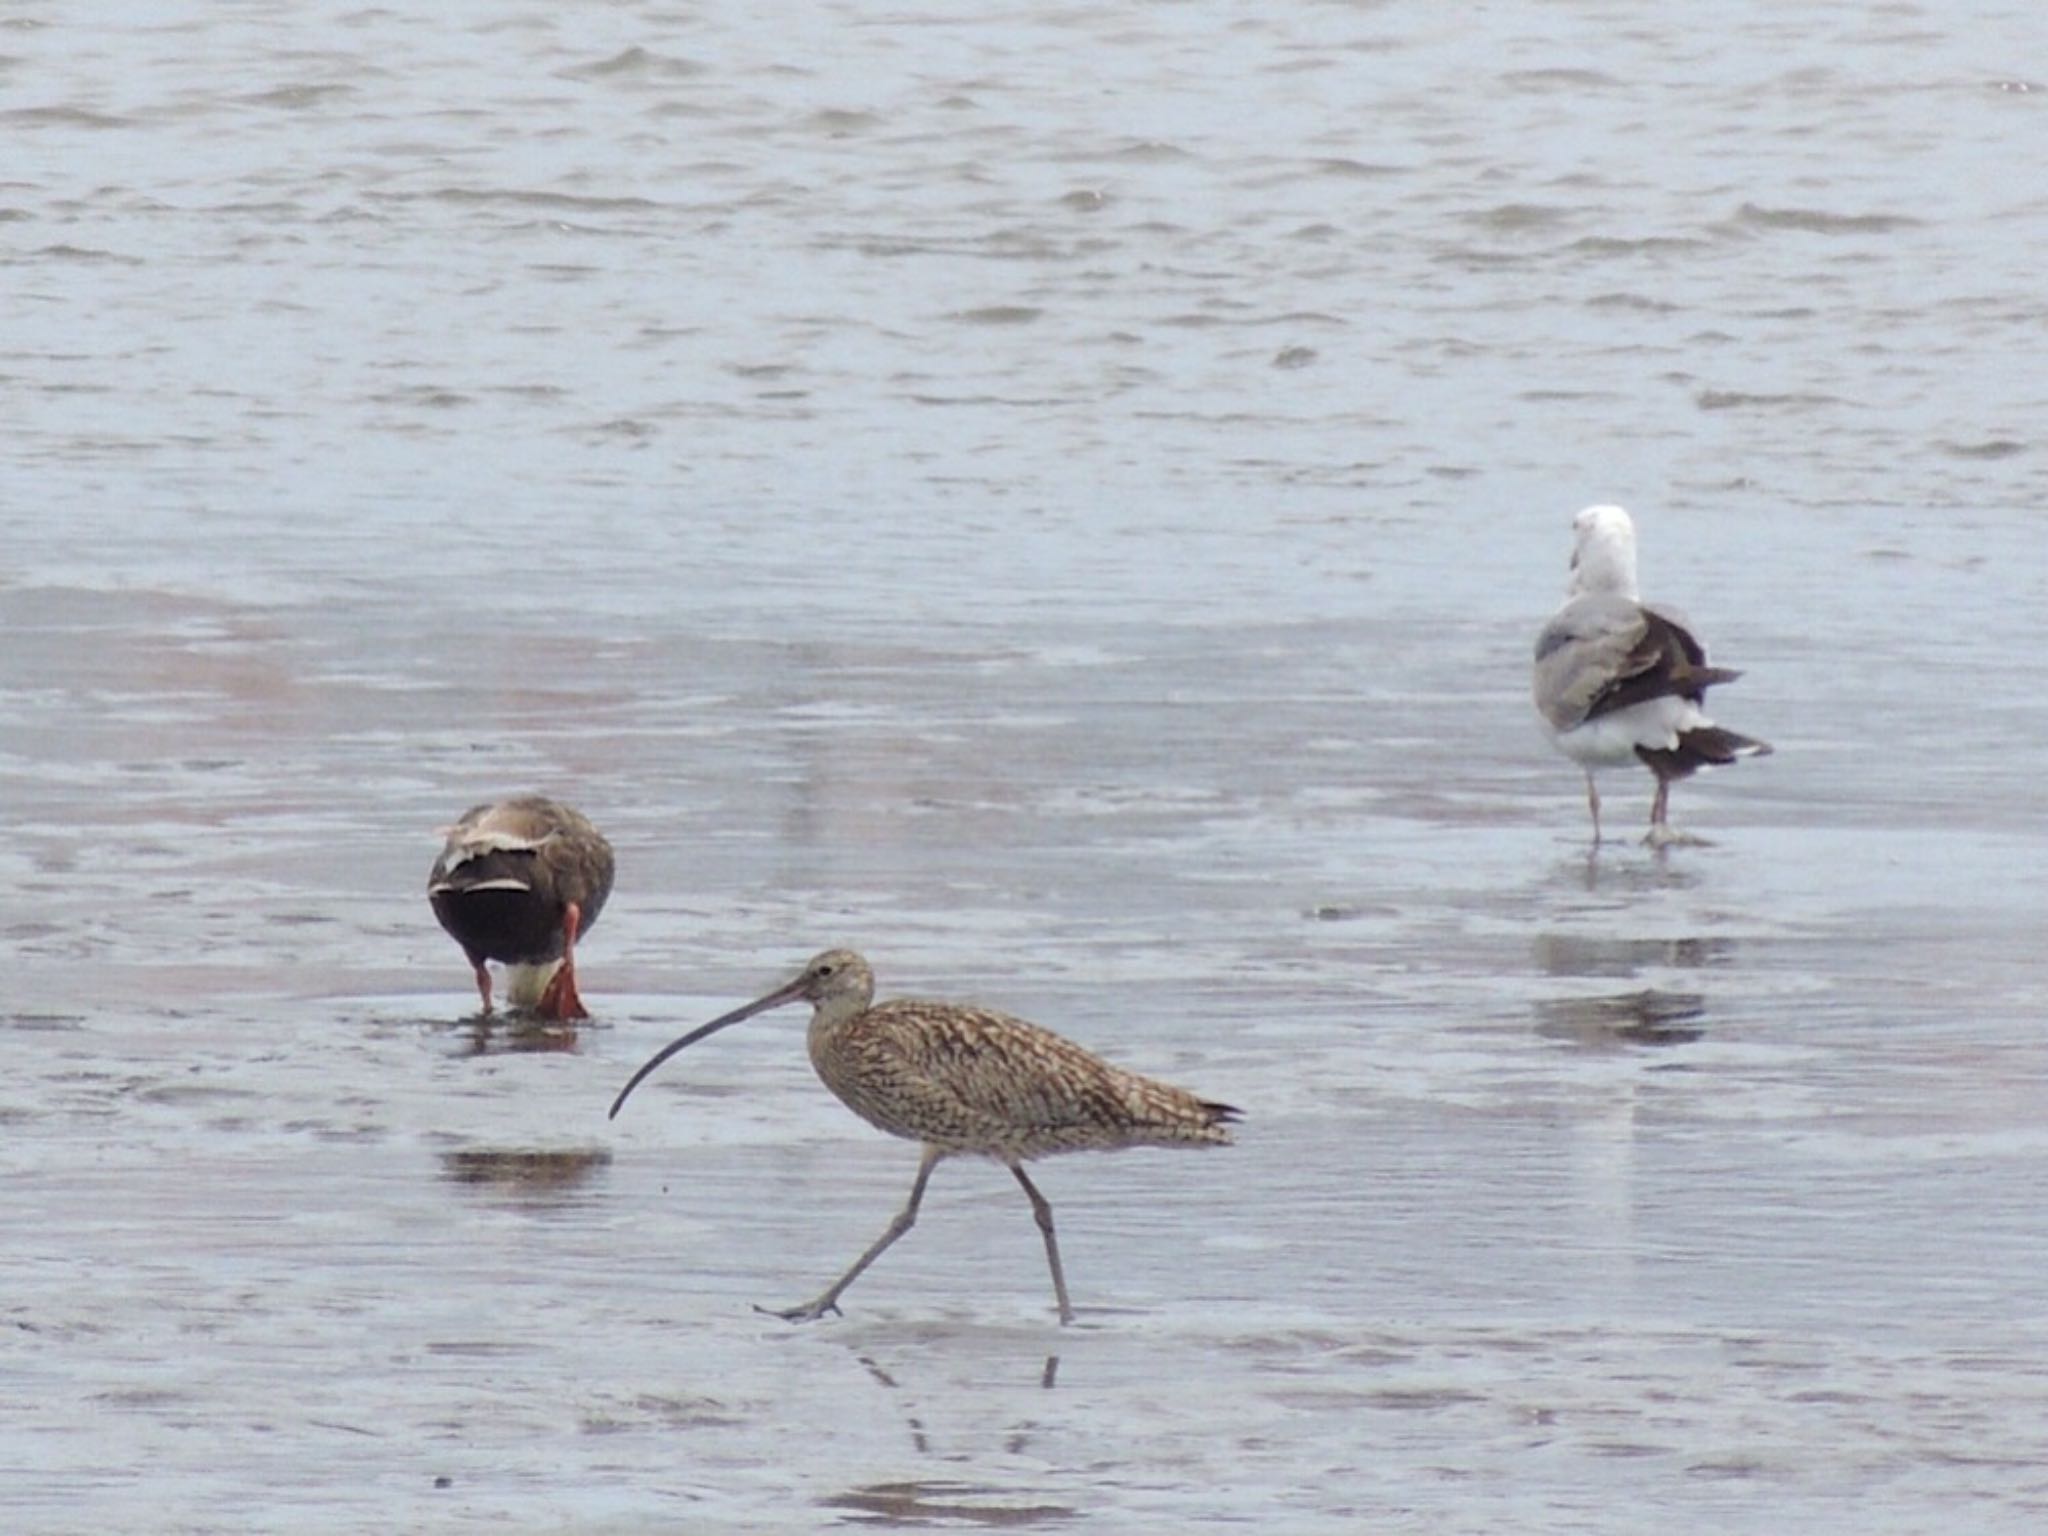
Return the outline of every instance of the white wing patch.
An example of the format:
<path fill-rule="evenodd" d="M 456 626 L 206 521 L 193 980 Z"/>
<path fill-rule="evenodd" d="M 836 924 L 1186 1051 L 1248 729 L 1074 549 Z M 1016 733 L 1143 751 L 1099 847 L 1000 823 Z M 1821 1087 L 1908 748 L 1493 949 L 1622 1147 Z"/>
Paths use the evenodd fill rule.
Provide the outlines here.
<path fill-rule="evenodd" d="M 527 852 L 538 853 L 549 843 L 555 840 L 555 834 L 550 833 L 537 838 L 508 832 L 481 828 L 466 830 L 454 827 L 444 850 L 442 863 L 444 871 L 451 873 L 469 861 L 497 852 Z M 505 888 L 527 889 L 522 883 Z M 489 884 L 472 887 L 476 889 L 493 888 Z"/>

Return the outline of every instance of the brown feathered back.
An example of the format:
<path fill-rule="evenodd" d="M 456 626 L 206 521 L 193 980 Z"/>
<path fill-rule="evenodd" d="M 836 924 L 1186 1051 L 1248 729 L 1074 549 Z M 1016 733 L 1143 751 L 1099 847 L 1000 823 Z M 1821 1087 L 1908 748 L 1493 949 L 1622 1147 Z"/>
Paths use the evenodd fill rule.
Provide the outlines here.
<path fill-rule="evenodd" d="M 822 1081 L 856 1113 L 891 1134 L 956 1151 L 1019 1160 L 1072 1151 L 1232 1142 L 1228 1125 L 1239 1113 L 1180 1088 L 1116 1067 L 1049 1030 L 1003 1013 L 966 1005 L 900 998 L 882 1003 L 813 1036 L 810 1055 Z"/>

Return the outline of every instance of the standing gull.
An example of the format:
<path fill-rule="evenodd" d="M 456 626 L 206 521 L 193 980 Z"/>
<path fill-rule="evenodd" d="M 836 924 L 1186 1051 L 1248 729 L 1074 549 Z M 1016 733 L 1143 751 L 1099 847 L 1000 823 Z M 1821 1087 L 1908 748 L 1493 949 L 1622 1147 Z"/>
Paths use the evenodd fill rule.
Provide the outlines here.
<path fill-rule="evenodd" d="M 1654 847 L 1703 840 L 1671 829 L 1666 818 L 1670 785 L 1702 768 L 1772 751 L 1768 744 L 1713 725 L 1701 709 L 1707 687 L 1733 681 L 1740 672 L 1707 665 L 1705 650 L 1678 618 L 1639 602 L 1634 524 L 1622 507 L 1586 507 L 1574 519 L 1575 540 L 1565 601 L 1535 642 L 1534 701 L 1554 746 L 1584 768 L 1596 848 L 1600 842 L 1600 803 L 1594 771 L 1640 760 L 1658 781 L 1645 841 Z"/>
<path fill-rule="evenodd" d="M 506 963 L 508 1004 L 531 1008 L 547 1019 L 571 1020 L 589 1017 L 576 986 L 574 947 L 579 936 L 594 925 L 609 895 L 614 875 L 613 849 L 585 816 L 562 803 L 540 796 L 525 796 L 474 806 L 445 832 L 446 842 L 430 873 L 427 892 L 437 920 L 462 947 L 471 964 L 485 1015 L 492 1011 L 492 983 L 486 961 Z"/>
<path fill-rule="evenodd" d="M 771 1008 L 802 1000 L 814 1006 L 807 1046 L 818 1077 L 853 1111 L 887 1133 L 922 1143 L 922 1155 L 907 1204 L 849 1269 L 811 1302 L 774 1312 L 789 1321 L 809 1321 L 838 1310 L 838 1298 L 883 1252 L 912 1227 L 935 1164 L 948 1155 L 981 1155 L 1004 1163 L 1024 1190 L 1042 1234 L 1062 1325 L 1073 1321 L 1049 1204 L 1024 1172 L 1023 1161 L 1057 1153 L 1147 1146 L 1228 1145 L 1239 1110 L 1109 1064 L 1072 1042 L 1024 1020 L 974 1006 L 908 999 L 873 1004 L 873 974 L 861 955 L 840 948 L 818 954 L 791 982 L 690 1032 L 657 1052 L 630 1079 L 610 1107 L 614 1118 L 635 1087 L 676 1052 L 719 1030 Z"/>

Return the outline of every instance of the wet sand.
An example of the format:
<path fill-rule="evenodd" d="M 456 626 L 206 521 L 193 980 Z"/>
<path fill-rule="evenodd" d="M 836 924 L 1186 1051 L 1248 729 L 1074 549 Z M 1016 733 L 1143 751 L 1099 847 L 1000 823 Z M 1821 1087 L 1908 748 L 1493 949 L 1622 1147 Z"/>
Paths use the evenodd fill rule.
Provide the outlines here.
<path fill-rule="evenodd" d="M 43 595 L 23 669 L 86 696 L 153 657 L 178 686 L 81 725 L 150 755 L 97 757 L 47 729 L 40 764 L 15 754 L 16 1069 L 7 1091 L 9 1268 L 11 1505 L 29 1528 L 168 1528 L 505 1523 L 528 1529 L 783 1529 L 839 1519 L 898 1525 L 1406 1521 L 1439 1528 L 1624 1529 L 1643 1506 L 1754 1531 L 1881 1493 L 1900 1521 L 1972 1501 L 2015 1523 L 2042 1499 L 2039 993 L 2027 890 L 2041 840 L 1940 805 L 1919 825 L 1876 825 L 1888 774 L 1808 747 L 1856 724 L 1852 702 L 1795 714 L 1758 685 L 1743 724 L 1780 741 L 1779 756 L 1680 790 L 1680 816 L 1719 841 L 1659 857 L 1626 843 L 1588 859 L 1575 769 L 1545 755 L 1506 685 L 1460 692 L 1481 659 L 1361 624 L 1100 634 L 1068 660 L 998 626 L 906 660 L 894 645 L 731 642 L 714 692 L 620 659 L 586 711 L 575 665 L 610 642 L 562 618 L 521 666 L 538 708 L 516 750 L 600 764 L 575 781 L 620 848 L 620 892 L 584 952 L 596 1020 L 573 1033 L 486 1024 L 418 889 L 462 774 L 392 714 L 455 703 L 467 680 L 366 688 L 360 648 L 292 608 L 237 619 L 292 654 L 306 728 L 248 730 L 248 663 L 165 637 L 159 600 Z M 857 1123 L 810 1077 L 797 1011 L 758 1020 L 678 1059 L 608 1125 L 603 1108 L 639 1058 L 828 941 L 866 946 L 888 990 L 979 997 L 1248 1108 L 1239 1148 L 1062 1160 L 1044 1167 L 1082 1320 L 1058 1329 L 1027 1209 L 995 1168 L 944 1166 L 918 1229 L 848 1294 L 846 1318 L 796 1330 L 750 1309 L 808 1297 L 874 1235 L 905 1194 L 915 1156 Z M 1407 675 L 1402 708 L 1340 697 L 1337 673 Z"/>

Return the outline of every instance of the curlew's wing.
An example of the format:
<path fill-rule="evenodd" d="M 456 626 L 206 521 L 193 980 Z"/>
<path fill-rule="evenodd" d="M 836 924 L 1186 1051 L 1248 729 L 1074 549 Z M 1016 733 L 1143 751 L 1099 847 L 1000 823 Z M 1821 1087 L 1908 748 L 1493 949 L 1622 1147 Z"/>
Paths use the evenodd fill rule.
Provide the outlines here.
<path fill-rule="evenodd" d="M 818 1063 L 828 1085 L 862 1116 L 890 1133 L 959 1150 L 1004 1156 L 1171 1141 L 1227 1141 L 1217 1124 L 1226 1112 L 1184 1090 L 1119 1069 L 1051 1031 L 991 1010 L 906 999 L 879 1004 L 847 1029 L 833 1054 L 838 1064 Z"/>
<path fill-rule="evenodd" d="M 1567 603 L 1546 627 L 1537 641 L 1533 689 L 1536 706 L 1553 728 L 1563 732 L 1610 712 L 1660 697 L 1679 696 L 1699 703 L 1707 687 L 1733 680 L 1739 672 L 1706 665 L 1704 648 L 1677 619 L 1630 600 L 1609 595 L 1591 595 Z"/>

